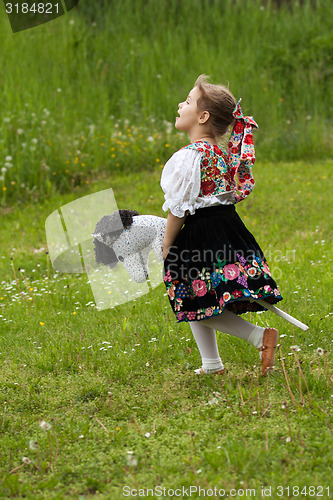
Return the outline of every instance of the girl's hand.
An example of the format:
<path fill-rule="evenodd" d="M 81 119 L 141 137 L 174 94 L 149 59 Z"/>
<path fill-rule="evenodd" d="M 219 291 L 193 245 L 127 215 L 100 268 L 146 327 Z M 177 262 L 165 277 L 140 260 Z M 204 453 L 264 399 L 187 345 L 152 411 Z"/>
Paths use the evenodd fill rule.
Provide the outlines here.
<path fill-rule="evenodd" d="M 164 246 L 163 247 L 162 252 L 163 260 L 165 260 L 169 252 L 169 248 Z"/>
<path fill-rule="evenodd" d="M 166 227 L 163 244 L 162 250 L 162 254 L 164 261 L 167 256 L 182 226 L 185 221 L 187 215 L 181 218 L 173 215 L 169 209 Z"/>

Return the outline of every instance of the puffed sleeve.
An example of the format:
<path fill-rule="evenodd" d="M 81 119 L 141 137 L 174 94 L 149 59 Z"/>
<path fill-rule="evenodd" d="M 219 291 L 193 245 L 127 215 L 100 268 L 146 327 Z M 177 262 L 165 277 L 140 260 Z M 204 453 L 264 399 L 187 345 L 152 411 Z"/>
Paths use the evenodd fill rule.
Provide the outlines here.
<path fill-rule="evenodd" d="M 180 218 L 184 216 L 187 210 L 192 215 L 195 211 L 196 200 L 200 191 L 201 176 L 200 169 L 200 163 L 201 155 L 199 151 L 188 149 L 182 149 L 178 151 L 168 160 L 163 169 L 161 179 L 161 187 L 164 192 L 165 201 L 162 207 L 163 211 L 170 210 L 172 214 Z"/>

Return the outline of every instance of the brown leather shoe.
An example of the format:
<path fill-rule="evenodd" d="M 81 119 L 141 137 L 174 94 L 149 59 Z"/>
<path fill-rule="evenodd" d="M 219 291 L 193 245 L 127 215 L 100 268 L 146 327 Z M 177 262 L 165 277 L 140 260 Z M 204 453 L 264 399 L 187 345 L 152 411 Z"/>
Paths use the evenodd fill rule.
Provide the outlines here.
<path fill-rule="evenodd" d="M 274 366 L 275 354 L 279 336 L 279 331 L 274 328 L 266 328 L 264 332 L 263 339 L 263 345 L 257 351 L 262 351 L 262 355 L 261 360 L 262 369 L 261 376 L 266 375 L 267 369 L 272 366 Z"/>

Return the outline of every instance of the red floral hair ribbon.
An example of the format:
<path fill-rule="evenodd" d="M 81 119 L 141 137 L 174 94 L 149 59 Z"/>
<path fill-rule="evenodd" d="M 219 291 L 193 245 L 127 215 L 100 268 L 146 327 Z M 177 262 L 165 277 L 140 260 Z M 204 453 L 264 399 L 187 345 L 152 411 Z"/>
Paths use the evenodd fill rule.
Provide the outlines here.
<path fill-rule="evenodd" d="M 228 154 L 228 162 L 232 181 L 236 190 L 236 203 L 247 197 L 253 189 L 255 182 L 252 173 L 252 166 L 255 161 L 255 151 L 253 142 L 252 127 L 259 128 L 253 117 L 248 116 L 244 116 L 243 112 L 240 106 L 241 99 L 240 98 L 233 112 L 235 121 L 229 141 Z"/>

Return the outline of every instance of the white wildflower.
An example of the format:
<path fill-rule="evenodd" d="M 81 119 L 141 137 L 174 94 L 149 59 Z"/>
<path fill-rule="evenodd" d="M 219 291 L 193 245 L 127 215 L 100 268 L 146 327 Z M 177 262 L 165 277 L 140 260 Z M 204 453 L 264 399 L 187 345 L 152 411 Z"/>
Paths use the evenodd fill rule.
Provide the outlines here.
<path fill-rule="evenodd" d="M 316 351 L 318 355 L 322 356 L 324 354 L 324 350 L 323 349 L 319 347 Z"/>
<path fill-rule="evenodd" d="M 39 425 L 41 429 L 48 431 L 49 430 L 52 428 L 51 424 L 43 420 Z"/>
<path fill-rule="evenodd" d="M 31 460 L 27 457 L 23 456 L 25 457 L 22 457 L 22 462 L 26 464 L 31 464 Z"/>
<path fill-rule="evenodd" d="M 33 451 L 39 450 L 38 449 L 38 442 L 35 440 L 30 440 L 29 444 L 29 448 Z"/>
<path fill-rule="evenodd" d="M 127 454 L 127 465 L 131 467 L 136 467 L 138 463 L 137 460 L 134 455 L 132 451 L 128 451 Z"/>

